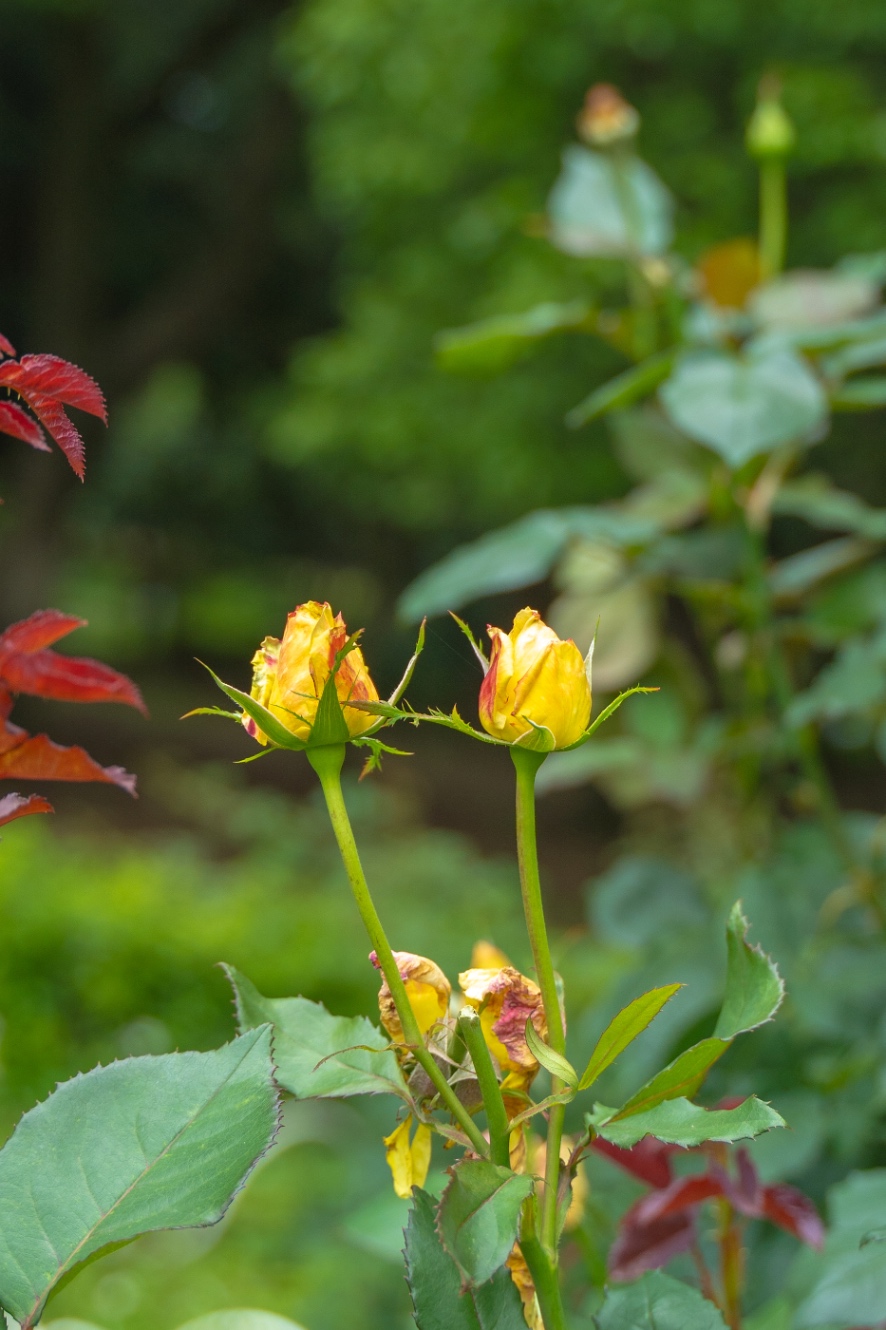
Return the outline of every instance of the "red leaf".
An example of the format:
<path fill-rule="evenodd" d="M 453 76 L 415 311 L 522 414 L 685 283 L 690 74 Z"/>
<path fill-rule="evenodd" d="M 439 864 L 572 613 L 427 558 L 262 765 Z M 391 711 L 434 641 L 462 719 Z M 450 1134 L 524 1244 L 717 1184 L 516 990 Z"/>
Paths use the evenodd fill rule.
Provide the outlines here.
<path fill-rule="evenodd" d="M 15 349 L 7 338 L 0 333 L 0 350 L 3 354 L 14 358 L 17 354 Z"/>
<path fill-rule="evenodd" d="M 645 1272 L 663 1267 L 676 1256 L 690 1249 L 695 1239 L 694 1217 L 686 1213 L 678 1214 L 647 1224 L 635 1222 L 633 1210 L 629 1210 L 622 1220 L 619 1234 L 609 1253 L 608 1262 L 609 1275 L 615 1281 L 628 1282 L 640 1277 Z"/>
<path fill-rule="evenodd" d="M 83 479 L 85 474 L 85 448 L 81 435 L 68 417 L 63 407 L 53 399 L 36 394 L 30 394 L 26 399 L 45 428 L 62 450 L 78 478 Z"/>
<path fill-rule="evenodd" d="M 0 636 L 0 660 L 7 652 L 24 653 L 37 652 L 53 644 L 77 628 L 87 626 L 87 620 L 52 609 L 36 611 L 26 619 L 8 626 Z"/>
<path fill-rule="evenodd" d="M 136 777 L 119 767 L 102 767 L 80 747 L 66 747 L 56 744 L 43 734 L 32 736 L 18 727 L 5 722 L 0 730 L 0 779 L 48 780 L 113 783 L 135 796 Z"/>
<path fill-rule="evenodd" d="M 39 795 L 24 796 L 13 793 L 0 799 L 0 827 L 20 817 L 32 814 L 45 813 L 50 813 L 54 811 L 51 804 L 43 797 Z"/>
<path fill-rule="evenodd" d="M 824 1225 L 812 1201 L 798 1189 L 786 1184 L 778 1184 L 763 1188 L 763 1201 L 762 1212 L 770 1221 L 817 1250 L 823 1247 L 825 1235 Z"/>
<path fill-rule="evenodd" d="M 660 1188 L 667 1187 L 671 1181 L 672 1175 L 668 1156 L 678 1147 L 665 1144 L 647 1136 L 642 1139 L 637 1145 L 629 1149 L 623 1149 L 599 1138 L 595 1138 L 591 1145 L 594 1150 L 608 1157 L 634 1176 L 653 1187 Z"/>
<path fill-rule="evenodd" d="M 10 655 L 0 660 L 0 676 L 7 687 L 16 693 L 25 693 L 59 700 L 85 703 L 92 702 L 110 702 L 130 705 L 147 715 L 145 704 L 137 687 L 128 677 L 106 665 L 88 658 L 66 657 L 53 651 L 44 651 L 33 654 Z"/>
<path fill-rule="evenodd" d="M 0 401 L 0 431 L 25 442 L 36 449 L 43 451 L 51 451 L 39 424 L 16 404 L 10 401 Z"/>
<path fill-rule="evenodd" d="M 17 362 L 0 365 L 0 381 L 13 388 L 27 399 L 35 395 L 78 408 L 107 422 L 107 413 L 104 397 L 97 383 L 83 370 L 62 358 L 48 354 L 27 354 Z"/>
<path fill-rule="evenodd" d="M 741 1213 L 749 1217 L 758 1218 L 763 1214 L 764 1195 L 759 1176 L 747 1150 L 740 1147 L 736 1156 L 738 1179 L 724 1178 L 725 1191 L 734 1207 Z"/>
<path fill-rule="evenodd" d="M 712 1173 L 705 1173 L 676 1179 L 666 1188 L 654 1191 L 643 1197 L 635 1204 L 631 1211 L 640 1223 L 652 1223 L 669 1216 L 695 1208 L 713 1197 L 725 1195 L 726 1189 L 725 1180 Z"/>

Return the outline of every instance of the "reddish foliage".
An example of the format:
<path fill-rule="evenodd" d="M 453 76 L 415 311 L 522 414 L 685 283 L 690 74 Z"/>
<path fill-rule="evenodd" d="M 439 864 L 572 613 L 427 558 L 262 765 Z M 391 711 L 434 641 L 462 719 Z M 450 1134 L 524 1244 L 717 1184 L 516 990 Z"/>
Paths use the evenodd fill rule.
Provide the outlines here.
<path fill-rule="evenodd" d="M 107 422 L 106 406 L 100 388 L 90 376 L 73 364 L 53 355 L 39 354 L 3 360 L 0 364 L 0 387 L 9 388 L 19 395 L 63 451 L 75 473 L 82 479 L 85 471 L 83 439 L 63 409 L 72 405 Z M 15 403 L 8 402 L 0 415 L 0 430 L 40 448 L 46 447 L 42 431 Z M 0 335 L 0 349 L 13 358 L 15 353 L 10 343 Z"/>
<path fill-rule="evenodd" d="M 0 826 L 26 815 L 42 813 L 50 813 L 54 811 L 51 804 L 44 798 L 38 795 L 23 796 L 13 793 L 0 798 Z"/>
<path fill-rule="evenodd" d="M 92 782 L 113 783 L 135 796 L 135 777 L 120 767 L 101 767 L 83 748 L 59 746 L 43 734 L 33 736 L 5 720 L 0 727 L 0 779 L 37 780 L 54 780 L 74 782 Z"/>
<path fill-rule="evenodd" d="M 17 354 L 15 349 L 7 338 L 0 333 L 0 352 L 6 356 L 15 357 Z"/>
<path fill-rule="evenodd" d="M 121 673 L 92 659 L 63 656 L 45 647 L 83 624 L 84 620 L 53 610 L 45 610 L 9 627 L 0 637 L 0 681 L 10 692 L 30 694 L 68 701 L 87 702 L 108 701 L 130 705 L 145 713 L 144 703 L 135 684 Z"/>
<path fill-rule="evenodd" d="M 718 1197 L 726 1198 L 736 1212 L 748 1218 L 769 1220 L 808 1245 L 820 1250 L 824 1240 L 824 1226 L 811 1200 L 790 1184 L 763 1185 L 746 1149 L 737 1150 L 735 1176 L 715 1161 L 703 1172 L 674 1179 L 668 1157 L 676 1148 L 647 1138 L 628 1151 L 596 1140 L 593 1147 L 654 1188 L 634 1204 L 623 1217 L 617 1239 L 609 1255 L 610 1277 L 620 1281 L 634 1280 L 647 1270 L 660 1268 L 675 1256 L 693 1247 L 697 1214 L 703 1203 Z"/>

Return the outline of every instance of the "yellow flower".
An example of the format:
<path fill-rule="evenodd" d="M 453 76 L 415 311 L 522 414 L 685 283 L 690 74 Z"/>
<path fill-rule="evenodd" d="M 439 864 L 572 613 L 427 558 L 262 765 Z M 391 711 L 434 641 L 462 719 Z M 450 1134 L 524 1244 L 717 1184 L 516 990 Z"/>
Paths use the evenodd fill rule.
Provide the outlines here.
<path fill-rule="evenodd" d="M 471 969 L 501 969 L 510 965 L 510 960 L 504 953 L 491 942 L 481 939 L 474 943 L 471 958 Z"/>
<path fill-rule="evenodd" d="M 543 621 L 537 611 L 526 608 L 517 613 L 510 634 L 490 626 L 488 631 L 492 644 L 490 663 L 481 688 L 479 708 L 481 722 L 489 734 L 498 739 L 539 751 L 565 748 L 577 742 L 587 729 L 591 714 L 590 653 L 586 662 L 574 642 L 561 640 Z"/>
<path fill-rule="evenodd" d="M 423 1037 L 448 1013 L 451 990 L 450 981 L 432 960 L 412 953 L 394 952 L 394 957 L 405 986 L 408 998 Z M 401 1023 L 386 979 L 383 977 L 378 999 L 382 1024 L 394 1043 L 401 1043 L 404 1039 Z M 375 951 L 369 957 L 375 967 L 380 969 Z"/>
<path fill-rule="evenodd" d="M 387 1162 L 391 1170 L 395 1192 L 399 1198 L 410 1199 L 413 1186 L 422 1187 L 426 1181 L 431 1159 L 431 1127 L 417 1122 L 414 1136 L 411 1143 L 409 1137 L 413 1116 L 409 1115 L 384 1141 Z"/>
<path fill-rule="evenodd" d="M 547 1027 L 540 990 L 535 983 L 510 966 L 497 969 L 470 969 L 459 975 L 459 984 L 469 1005 L 479 1012 L 484 1038 L 505 1077 L 502 1089 L 527 1090 L 540 1066 L 526 1043 L 525 1032 L 527 1021 L 531 1021 L 542 1040 L 547 1041 Z"/>
<path fill-rule="evenodd" d="M 288 617 L 282 641 L 267 637 L 252 659 L 253 675 L 251 695 L 274 714 L 285 728 L 298 738 L 307 741 L 310 736 L 320 697 L 333 669 L 336 654 L 347 642 L 347 629 L 340 614 L 333 617 L 330 604 L 311 601 L 298 606 Z M 344 657 L 335 676 L 335 686 L 350 736 L 357 737 L 372 726 L 378 718 L 350 704 L 361 701 L 379 701 L 378 693 L 367 671 L 361 650 L 357 646 Z M 248 732 L 263 745 L 268 739 L 251 718 L 244 716 L 243 723 Z"/>

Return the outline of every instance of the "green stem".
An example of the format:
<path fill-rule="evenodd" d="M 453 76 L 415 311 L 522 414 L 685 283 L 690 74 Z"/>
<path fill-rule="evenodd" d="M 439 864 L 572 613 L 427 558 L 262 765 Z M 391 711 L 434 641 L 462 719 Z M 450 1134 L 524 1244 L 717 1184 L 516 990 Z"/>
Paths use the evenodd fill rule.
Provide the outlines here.
<path fill-rule="evenodd" d="M 761 273 L 764 279 L 770 279 L 782 271 L 785 259 L 788 220 L 787 205 L 786 175 L 783 157 L 763 159 L 760 169 L 760 223 L 759 242 Z"/>
<path fill-rule="evenodd" d="M 486 1115 L 490 1139 L 490 1155 L 493 1163 L 503 1167 L 510 1167 L 509 1137 L 510 1133 L 509 1121 L 489 1050 L 483 1035 L 480 1017 L 472 1008 L 465 1008 L 459 1016 L 458 1026 L 470 1055 L 480 1088 Z"/>
<path fill-rule="evenodd" d="M 744 1261 L 740 1231 L 731 1204 L 725 1199 L 718 1203 L 720 1222 L 718 1236 L 721 1258 L 721 1274 L 723 1291 L 724 1317 L 730 1330 L 741 1330 L 742 1310 L 742 1293 L 744 1278 Z"/>
<path fill-rule="evenodd" d="M 538 863 L 535 810 L 535 777 L 546 754 L 511 746 L 510 750 L 516 771 L 516 818 L 518 857 L 524 913 L 547 1025 L 549 1043 L 555 1051 L 565 1056 L 565 1034 L 545 921 Z M 541 1242 L 556 1268 L 557 1232 L 557 1209 L 560 1167 L 560 1153 L 565 1109 L 563 1105 L 553 1105 L 549 1111 L 544 1193 L 542 1207 Z M 558 1078 L 552 1076 L 552 1091 L 555 1095 L 565 1088 Z"/>
<path fill-rule="evenodd" d="M 345 745 L 329 745 L 307 750 L 308 759 L 319 777 L 333 829 L 357 906 L 396 1007 L 407 1045 L 437 1090 L 442 1101 L 481 1157 L 488 1157 L 489 1149 L 484 1137 L 458 1098 L 435 1060 L 426 1048 L 394 956 L 371 896 L 362 866 L 342 793 L 340 776 L 345 754 Z"/>
<path fill-rule="evenodd" d="M 536 1235 L 536 1218 L 537 1204 L 535 1196 L 530 1196 L 523 1207 L 519 1245 L 532 1277 L 539 1303 L 545 1330 L 567 1330 L 556 1263 L 550 1257 Z"/>

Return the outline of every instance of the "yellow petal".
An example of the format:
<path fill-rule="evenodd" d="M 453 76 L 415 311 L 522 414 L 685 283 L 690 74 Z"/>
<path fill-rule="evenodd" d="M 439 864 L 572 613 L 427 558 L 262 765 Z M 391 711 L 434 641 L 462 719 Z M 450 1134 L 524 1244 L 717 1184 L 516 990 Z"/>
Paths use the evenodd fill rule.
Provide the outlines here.
<path fill-rule="evenodd" d="M 536 611 L 526 608 L 517 614 L 510 635 L 492 626 L 488 630 L 492 646 L 489 667 L 481 688 L 479 710 L 481 722 L 488 733 L 503 741 L 547 751 L 567 747 L 579 740 L 587 728 L 591 712 L 591 688 L 583 657 L 574 642 L 560 639 Z"/>
<path fill-rule="evenodd" d="M 451 990 L 450 982 L 437 964 L 428 958 L 409 952 L 393 952 L 408 998 L 423 1037 L 448 1013 Z M 402 1042 L 404 1038 L 401 1022 L 386 980 L 383 976 L 379 994 L 379 1007 L 382 1024 L 394 1042 Z M 374 951 L 369 958 L 380 969 Z"/>
<path fill-rule="evenodd" d="M 430 1127 L 418 1122 L 411 1145 L 409 1137 L 413 1120 L 411 1114 L 384 1140 L 386 1159 L 391 1171 L 395 1193 L 402 1199 L 410 1198 L 414 1186 L 424 1186 L 430 1166 L 432 1133 Z"/>
<path fill-rule="evenodd" d="M 484 969 L 497 970 L 510 966 L 510 959 L 490 941 L 480 940 L 473 945 L 470 969 Z"/>

